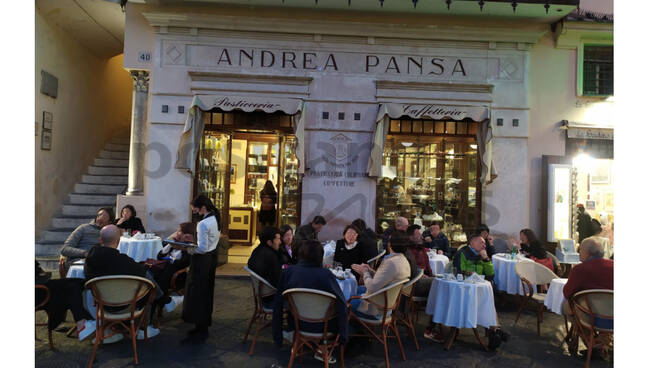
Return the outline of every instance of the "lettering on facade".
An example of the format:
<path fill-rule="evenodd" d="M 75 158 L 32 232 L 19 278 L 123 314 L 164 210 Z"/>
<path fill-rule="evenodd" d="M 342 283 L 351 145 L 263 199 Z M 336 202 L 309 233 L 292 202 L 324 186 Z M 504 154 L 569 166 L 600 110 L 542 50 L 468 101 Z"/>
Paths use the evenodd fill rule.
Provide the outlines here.
<path fill-rule="evenodd" d="M 291 70 L 309 70 L 342 72 L 346 73 L 358 71 L 364 73 L 394 75 L 409 75 L 455 77 L 468 77 L 468 69 L 462 58 L 401 55 L 368 54 L 348 57 L 344 53 L 342 58 L 336 53 L 301 51 L 268 50 L 221 48 L 217 50 L 216 65 L 226 67 L 243 67 L 276 68 Z"/>
<path fill-rule="evenodd" d="M 568 133 L 568 138 L 585 139 L 593 139 L 614 140 L 614 134 L 612 129 L 604 129 L 574 128 L 569 128 Z"/>
<path fill-rule="evenodd" d="M 467 115 L 466 111 L 455 108 L 448 109 L 445 107 L 440 106 L 431 104 L 425 105 L 404 105 L 403 109 L 403 113 L 415 119 L 421 118 L 425 116 L 432 116 L 451 117 L 457 120 L 461 120 Z"/>
<path fill-rule="evenodd" d="M 240 99 L 232 100 L 226 97 L 216 99 L 213 103 L 213 107 L 218 107 L 223 108 L 227 111 L 237 108 L 260 109 L 265 109 L 272 110 L 281 107 L 281 104 L 270 103 L 266 102 L 260 103 L 251 102 Z"/>

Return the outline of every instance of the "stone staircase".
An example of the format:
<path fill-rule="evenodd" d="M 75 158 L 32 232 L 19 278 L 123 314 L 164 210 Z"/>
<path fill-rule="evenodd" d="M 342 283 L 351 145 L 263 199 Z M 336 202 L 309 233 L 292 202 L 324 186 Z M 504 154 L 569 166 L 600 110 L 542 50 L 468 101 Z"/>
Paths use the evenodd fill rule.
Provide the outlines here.
<path fill-rule="evenodd" d="M 97 210 L 101 207 L 116 207 L 116 195 L 126 192 L 128 176 L 129 138 L 113 138 L 108 142 L 78 183 L 74 187 L 73 192 L 69 193 L 59 212 L 52 220 L 50 228 L 42 232 L 35 246 L 35 256 L 45 270 L 57 270 L 59 259 L 59 249 L 72 231 L 81 224 L 90 222 L 96 215 Z"/>

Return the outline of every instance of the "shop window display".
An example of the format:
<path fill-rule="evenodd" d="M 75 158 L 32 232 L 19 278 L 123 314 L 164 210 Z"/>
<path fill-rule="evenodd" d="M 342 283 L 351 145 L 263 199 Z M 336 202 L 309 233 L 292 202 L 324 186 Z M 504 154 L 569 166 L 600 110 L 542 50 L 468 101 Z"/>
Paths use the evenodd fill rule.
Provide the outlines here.
<path fill-rule="evenodd" d="M 476 140 L 477 123 L 471 122 L 416 120 L 392 120 L 384 149 L 383 174 L 377 185 L 377 223 L 379 230 L 392 225 L 395 218 L 401 216 L 405 217 L 412 223 L 428 227 L 433 221 L 444 220 L 446 226 L 443 230 L 454 246 L 465 243 L 468 233 L 475 229 L 479 222 L 480 213 L 479 200 L 480 190 L 478 184 L 479 173 Z"/>

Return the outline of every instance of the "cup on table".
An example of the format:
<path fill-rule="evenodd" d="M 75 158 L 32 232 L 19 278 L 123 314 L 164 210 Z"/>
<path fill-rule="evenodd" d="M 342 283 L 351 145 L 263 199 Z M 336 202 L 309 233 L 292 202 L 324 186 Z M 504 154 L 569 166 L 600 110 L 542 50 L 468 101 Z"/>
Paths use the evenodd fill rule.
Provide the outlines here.
<path fill-rule="evenodd" d="M 458 273 L 456 276 L 458 281 L 461 282 L 464 280 L 463 275 L 462 273 Z"/>

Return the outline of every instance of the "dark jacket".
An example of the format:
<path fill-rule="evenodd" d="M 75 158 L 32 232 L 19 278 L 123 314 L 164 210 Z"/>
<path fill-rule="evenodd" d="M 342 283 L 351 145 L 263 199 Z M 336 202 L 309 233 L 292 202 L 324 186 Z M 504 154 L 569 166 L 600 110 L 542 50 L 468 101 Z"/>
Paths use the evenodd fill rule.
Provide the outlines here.
<path fill-rule="evenodd" d="M 495 253 L 496 251 L 494 246 L 493 246 L 488 238 L 486 238 L 485 241 L 486 247 L 486 251 L 489 258 L 492 259 L 492 257 Z"/>
<path fill-rule="evenodd" d="M 438 249 L 442 250 L 443 254 L 448 257 L 452 257 L 452 250 L 450 246 L 450 242 L 444 233 L 440 232 L 437 237 L 434 238 L 431 234 L 430 230 L 425 230 L 422 235 L 422 238 L 431 237 L 433 241 L 424 243 L 426 247 L 433 249 Z"/>
<path fill-rule="evenodd" d="M 261 243 L 255 248 L 250 257 L 247 264 L 249 268 L 267 281 L 275 288 L 278 284 L 282 268 L 280 254 L 268 245 Z"/>
<path fill-rule="evenodd" d="M 95 246 L 90 250 L 85 262 L 84 270 L 86 281 L 97 277 L 115 275 L 129 275 L 145 277 L 146 273 L 146 268 L 142 265 L 136 262 L 128 256 L 120 253 L 117 249 L 103 246 Z"/>
<path fill-rule="evenodd" d="M 353 264 L 358 264 L 366 263 L 369 258 L 366 247 L 362 243 L 358 242 L 354 248 L 350 250 L 346 248 L 346 242 L 343 238 L 336 241 L 335 253 L 334 257 L 334 261 L 342 264 L 343 269 L 350 269 Z M 352 271 L 358 280 L 361 275 L 352 270 Z"/>
<path fill-rule="evenodd" d="M 294 243 L 297 242 L 301 242 L 305 240 L 318 240 L 318 235 L 310 223 L 307 224 L 299 227 L 296 231 L 294 237 Z"/>
<path fill-rule="evenodd" d="M 292 246 L 292 255 L 289 255 L 289 254 L 284 244 L 280 244 L 280 247 L 278 252 L 280 256 L 280 260 L 282 264 L 292 265 L 293 264 L 297 263 L 295 258 L 294 260 L 293 255 L 293 243 Z"/>
<path fill-rule="evenodd" d="M 340 343 L 346 342 L 348 335 L 348 326 L 347 305 L 344 296 L 334 275 L 328 270 L 301 260 L 299 264 L 291 266 L 284 271 L 278 285 L 278 291 L 275 297 L 274 311 L 273 316 L 273 336 L 276 343 L 281 347 L 282 341 L 282 292 L 288 289 L 295 288 L 306 288 L 315 289 L 331 293 L 337 297 L 335 308 L 336 315 L 335 319 L 330 321 L 328 331 L 338 331 L 340 336 Z M 320 323 L 311 326 L 301 326 L 301 328 L 316 330 L 322 333 L 322 324 Z"/>
<path fill-rule="evenodd" d="M 578 238 L 578 242 L 581 243 L 583 239 L 594 235 L 594 232 L 591 220 L 591 216 L 588 213 L 584 212 L 578 215 L 578 221 L 577 226 L 579 235 Z"/>
<path fill-rule="evenodd" d="M 140 218 L 134 216 L 130 218 L 128 219 L 130 220 L 125 221 L 118 225 L 116 226 L 120 228 L 127 231 L 132 235 L 134 231 L 138 231 L 142 233 L 146 233 L 145 229 Z M 119 219 L 116 219 L 114 223 L 116 224 L 117 223 Z"/>
<path fill-rule="evenodd" d="M 368 260 L 378 255 L 378 242 L 376 233 L 371 229 L 367 227 L 358 237 L 358 242 L 365 248 L 365 252 Z"/>

